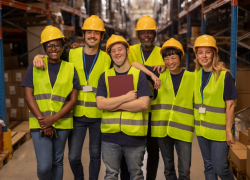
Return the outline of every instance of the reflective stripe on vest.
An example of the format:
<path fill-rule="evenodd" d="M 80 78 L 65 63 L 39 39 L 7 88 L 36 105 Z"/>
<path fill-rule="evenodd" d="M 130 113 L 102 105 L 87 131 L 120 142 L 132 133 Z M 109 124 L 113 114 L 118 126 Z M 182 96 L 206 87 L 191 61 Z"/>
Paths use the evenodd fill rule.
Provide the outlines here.
<path fill-rule="evenodd" d="M 146 136 L 147 134 L 148 122 L 147 115 L 147 111 L 145 112 L 141 111 L 137 112 L 130 112 L 126 111 L 118 112 L 103 111 L 102 117 L 101 128 L 102 133 L 117 133 L 122 131 L 124 133 L 130 136 Z M 138 84 L 140 71 L 133 67 L 131 67 L 128 73 L 133 75 L 133 80 L 134 90 L 137 90 L 137 86 Z M 109 89 L 108 77 L 111 76 L 116 76 L 116 74 L 114 68 L 111 69 L 105 72 L 105 80 L 107 91 L 107 98 L 111 97 L 110 96 Z"/>
<path fill-rule="evenodd" d="M 100 50 L 99 53 L 98 58 L 89 77 L 88 84 L 86 78 L 84 69 L 83 56 L 83 48 L 78 48 L 76 49 L 71 49 L 69 55 L 69 62 L 73 63 L 74 66 L 77 71 L 79 78 L 80 84 L 82 88 L 83 89 L 84 86 L 91 85 L 93 90 L 92 92 L 83 92 L 83 90 L 81 90 L 79 91 L 77 104 L 74 109 L 74 116 L 79 117 L 85 116 L 89 118 L 101 118 L 102 116 L 102 111 L 97 109 L 96 102 L 96 97 L 98 82 L 100 75 L 104 72 L 110 68 L 111 60 L 109 56 L 104 52 Z"/>
<path fill-rule="evenodd" d="M 193 99 L 193 95 L 194 81 L 195 75 L 191 72 L 185 71 L 182 78 L 177 95 L 175 96 L 171 75 L 168 69 L 160 75 L 161 83 L 161 87 L 158 91 L 157 97 L 151 104 L 152 117 L 151 124 L 152 137 L 165 137 L 168 135 L 173 138 L 188 142 L 192 142 L 194 129 L 194 122 Z"/>
<path fill-rule="evenodd" d="M 43 115 L 44 116 L 52 116 L 59 112 L 64 105 L 67 100 L 67 98 L 72 91 L 73 90 L 73 86 L 74 68 L 72 64 L 64 61 L 61 61 L 60 69 L 57 75 L 57 78 L 52 89 L 51 85 L 48 70 L 48 68 L 41 70 L 37 68 L 33 67 L 33 75 L 34 93 L 34 97 L 39 108 Z M 73 129 L 73 111 L 66 115 L 55 122 L 52 126 L 58 129 Z M 38 121 L 34 115 L 29 111 L 29 121 L 31 129 L 36 129 L 40 128 Z M 47 68 L 48 62 L 46 57 L 44 60 Z"/>
<path fill-rule="evenodd" d="M 206 110 L 205 114 L 199 113 L 199 107 L 201 107 L 202 101 L 201 96 L 200 89 L 202 82 L 201 77 L 202 79 L 202 68 L 195 71 L 196 78 L 195 82 L 194 99 L 195 127 L 196 135 L 201 136 L 210 140 L 221 141 L 226 141 L 226 106 L 225 102 L 223 98 L 224 94 L 224 86 L 226 71 L 221 71 L 219 78 L 216 80 L 217 76 L 216 72 L 213 72 L 209 81 L 206 87 L 204 88 L 203 93 L 204 98 L 203 99 L 203 106 Z"/>

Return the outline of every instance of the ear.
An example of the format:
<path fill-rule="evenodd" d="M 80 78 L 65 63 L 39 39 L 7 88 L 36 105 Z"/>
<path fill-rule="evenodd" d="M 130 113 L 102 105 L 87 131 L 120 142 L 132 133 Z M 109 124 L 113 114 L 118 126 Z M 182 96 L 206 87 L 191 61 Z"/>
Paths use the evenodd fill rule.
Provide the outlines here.
<path fill-rule="evenodd" d="M 85 33 L 82 34 L 83 39 L 85 39 Z"/>
<path fill-rule="evenodd" d="M 104 34 L 105 34 L 104 32 L 101 38 L 102 41 L 104 38 Z"/>
<path fill-rule="evenodd" d="M 129 54 L 129 48 L 127 48 L 127 54 Z"/>

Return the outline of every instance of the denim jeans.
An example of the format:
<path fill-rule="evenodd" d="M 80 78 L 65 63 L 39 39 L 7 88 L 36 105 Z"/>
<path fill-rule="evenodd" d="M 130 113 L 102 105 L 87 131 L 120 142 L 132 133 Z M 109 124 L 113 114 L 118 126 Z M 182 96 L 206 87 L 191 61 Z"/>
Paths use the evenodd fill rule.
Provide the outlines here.
<path fill-rule="evenodd" d="M 161 152 L 164 163 L 165 168 L 164 169 L 164 173 L 166 180 L 177 180 L 174 161 L 174 145 L 176 150 L 178 158 L 178 172 L 179 176 L 178 180 L 190 180 L 190 175 L 191 159 L 192 143 L 186 142 L 169 137 L 171 136 L 167 136 L 163 138 L 158 138 L 158 142 Z"/>
<path fill-rule="evenodd" d="M 232 173 L 229 168 L 227 159 L 228 155 L 229 147 L 225 141 L 221 142 L 222 141 L 217 141 L 209 140 L 203 137 L 199 136 L 197 136 L 202 155 L 204 163 L 205 171 L 205 176 L 206 180 L 218 180 L 218 176 L 219 176 L 221 180 L 234 180 L 233 174 Z"/>
<path fill-rule="evenodd" d="M 89 180 L 98 180 L 101 162 L 100 158 L 101 156 L 101 133 L 100 126 L 101 122 L 86 122 L 74 121 L 74 129 L 72 129 L 69 135 L 68 145 L 69 147 L 69 160 L 72 172 L 73 172 L 75 180 L 84 180 L 84 178 L 83 167 L 81 161 L 82 149 L 86 133 L 88 127 L 89 129 L 89 152 L 90 156 L 89 173 Z"/>
<path fill-rule="evenodd" d="M 147 160 L 147 164 L 146 168 L 147 172 L 146 176 L 146 180 L 155 180 L 156 178 L 158 168 L 159 158 L 159 148 L 158 144 L 157 139 L 156 137 L 151 137 L 151 113 L 149 113 L 149 120 L 147 138 L 147 142 L 146 147 L 148 156 Z M 127 165 L 124 156 L 123 157 L 121 163 L 121 170 L 120 179 L 123 180 L 130 180 L 130 175 L 127 169 Z"/>
<path fill-rule="evenodd" d="M 106 167 L 106 174 L 104 179 L 107 180 L 118 180 L 119 170 L 120 170 L 120 166 L 122 155 L 125 157 L 128 168 L 128 170 L 130 174 L 130 180 L 144 180 L 144 178 L 143 173 L 141 168 L 143 165 L 143 160 L 145 152 L 145 145 L 131 146 L 125 146 L 113 143 L 110 143 L 102 141 L 102 155 L 103 161 Z"/>
<path fill-rule="evenodd" d="M 62 180 L 63 178 L 63 162 L 65 146 L 70 130 L 57 130 L 58 138 L 55 137 L 51 138 L 47 136 L 41 137 L 38 132 L 31 132 L 33 142 L 35 150 L 36 157 L 37 163 L 37 175 L 39 179 L 40 180 Z"/>

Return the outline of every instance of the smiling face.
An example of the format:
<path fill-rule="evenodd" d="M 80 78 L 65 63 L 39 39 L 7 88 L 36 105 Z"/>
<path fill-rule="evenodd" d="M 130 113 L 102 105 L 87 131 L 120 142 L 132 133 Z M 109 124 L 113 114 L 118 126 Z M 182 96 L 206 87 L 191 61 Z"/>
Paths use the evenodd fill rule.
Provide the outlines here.
<path fill-rule="evenodd" d="M 152 44 L 153 46 L 153 44 L 155 37 L 156 34 L 154 30 L 145 30 L 141 31 L 138 31 L 138 37 L 141 43 L 144 47 L 150 47 Z"/>
<path fill-rule="evenodd" d="M 98 46 L 100 42 L 103 38 L 101 33 L 100 31 L 86 30 L 83 35 L 84 38 L 86 43 L 89 47 L 93 47 Z"/>
<path fill-rule="evenodd" d="M 197 57 L 198 61 L 202 67 L 206 67 L 208 68 L 212 66 L 213 58 L 213 51 L 211 47 L 198 47 L 197 50 L 196 55 L 196 59 Z"/>
<path fill-rule="evenodd" d="M 180 63 L 180 59 L 178 55 L 174 54 L 173 55 L 167 56 L 164 57 L 164 61 L 165 65 L 170 71 L 175 71 L 178 67 L 179 69 Z"/>
<path fill-rule="evenodd" d="M 56 60 L 60 59 L 60 57 L 63 51 L 62 42 L 60 39 L 58 39 L 50 41 L 45 44 L 45 49 L 46 53 L 51 60 Z"/>
<path fill-rule="evenodd" d="M 126 60 L 128 52 L 129 51 L 128 48 L 124 48 L 126 47 L 122 44 L 120 43 L 116 43 L 118 44 L 114 44 L 111 48 L 110 53 L 110 55 L 115 64 L 119 66 L 122 66 Z"/>

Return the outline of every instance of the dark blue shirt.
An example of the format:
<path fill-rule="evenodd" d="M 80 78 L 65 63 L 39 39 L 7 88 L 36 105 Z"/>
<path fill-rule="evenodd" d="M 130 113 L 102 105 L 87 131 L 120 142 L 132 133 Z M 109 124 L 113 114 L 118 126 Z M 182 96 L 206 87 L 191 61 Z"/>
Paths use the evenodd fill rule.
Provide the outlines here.
<path fill-rule="evenodd" d="M 85 54 L 85 58 L 86 66 L 84 70 L 85 74 L 85 77 L 87 77 L 87 75 L 89 72 L 94 61 L 96 54 L 94 55 L 89 55 Z M 101 118 L 89 118 L 85 116 L 79 117 L 75 117 L 74 115 L 74 120 L 84 122 L 100 122 L 101 120 Z M 68 49 L 63 53 L 63 57 L 65 61 L 69 61 L 69 55 L 70 49 Z M 82 57 L 83 65 L 84 67 L 84 57 Z M 98 60 L 96 60 L 93 66 L 94 69 L 94 66 L 97 61 Z"/>
<path fill-rule="evenodd" d="M 231 100 L 238 98 L 237 89 L 236 91 L 235 82 L 233 76 L 228 72 L 226 72 L 224 84 L 224 93 L 223 97 L 224 101 Z M 203 75 L 202 86 L 202 90 L 204 90 L 205 86 L 210 74 L 210 72 L 205 72 L 203 69 Z"/>
<path fill-rule="evenodd" d="M 61 65 L 61 63 L 57 63 L 53 64 L 54 63 L 48 63 L 48 68 L 49 76 L 51 84 L 52 89 L 54 85 Z M 28 87 L 34 89 L 33 80 L 33 62 L 31 62 L 28 67 L 24 79 L 22 83 L 22 87 Z M 80 90 L 81 88 L 79 82 L 79 80 L 78 75 L 76 70 L 74 69 L 73 87 L 73 89 L 75 89 Z"/>
<path fill-rule="evenodd" d="M 142 50 L 145 61 L 147 61 L 148 57 L 149 57 L 153 50 L 149 51 Z"/>
<path fill-rule="evenodd" d="M 175 75 L 170 73 L 171 75 L 171 77 L 173 85 L 175 96 L 177 95 L 178 91 L 183 75 L 185 71 L 186 70 L 181 69 L 183 70 L 178 74 Z M 152 72 L 158 77 L 161 76 L 159 75 L 157 70 L 153 71 L 154 68 L 149 66 L 145 66 L 146 68 Z M 155 90 L 154 88 L 154 99 L 156 98 L 158 94 L 158 90 Z M 147 78 L 154 86 L 154 82 L 152 81 L 151 77 L 147 76 Z"/>
<path fill-rule="evenodd" d="M 122 145 L 142 145 L 146 143 L 146 136 L 129 136 L 123 133 L 124 132 L 121 132 L 117 133 L 113 133 L 115 134 L 110 133 L 102 134 L 102 141 L 119 144 Z M 152 97 L 152 92 L 151 94 L 150 88 L 147 81 L 146 75 L 141 71 L 139 77 L 139 79 L 137 89 L 137 98 L 143 97 L 144 96 L 148 96 Z M 107 98 L 107 90 L 105 80 L 105 73 L 103 73 L 100 77 L 99 79 L 97 91 L 97 95 L 95 96 L 102 96 L 106 98 Z M 124 73 L 116 73 L 117 76 L 121 75 L 125 75 L 129 72 L 128 71 Z"/>

